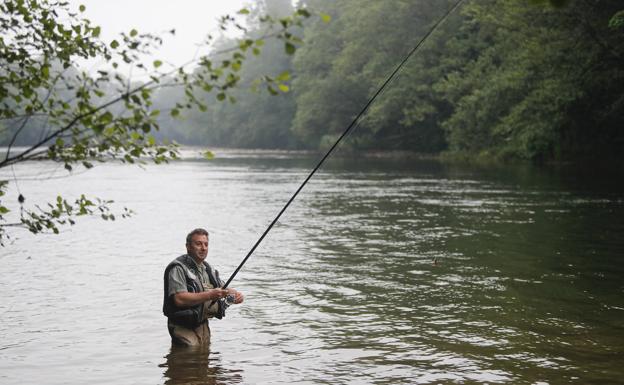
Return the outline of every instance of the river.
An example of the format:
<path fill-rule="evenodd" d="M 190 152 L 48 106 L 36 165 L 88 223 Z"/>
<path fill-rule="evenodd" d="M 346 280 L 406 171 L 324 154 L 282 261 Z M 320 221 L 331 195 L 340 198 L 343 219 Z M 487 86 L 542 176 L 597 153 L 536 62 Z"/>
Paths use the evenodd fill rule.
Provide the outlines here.
<path fill-rule="evenodd" d="M 202 160 L 197 149 L 185 149 L 183 161 L 142 167 L 104 164 L 66 179 L 59 165 L 45 162 L 26 163 L 15 167 L 19 188 L 30 206 L 60 194 L 72 198 L 82 193 L 114 200 L 117 212 L 126 205 L 135 215 L 109 223 L 97 218 L 80 218 L 74 227 L 63 227 L 60 234 L 33 235 L 13 228 L 11 240 L 0 251 L 0 384 L 400 384 L 477 383 L 544 384 L 619 384 L 624 376 L 624 193 L 617 177 L 597 172 L 575 172 L 559 168 L 451 166 L 428 160 L 403 161 L 354 155 L 331 160 L 309 183 L 231 284 L 246 295 L 244 304 L 230 308 L 225 319 L 210 321 L 213 337 L 208 350 L 172 349 L 162 310 L 162 272 L 170 260 L 184 252 L 184 237 L 195 226 L 210 230 L 209 261 L 227 278 L 315 163 L 316 155 L 257 151 L 217 151 L 215 160 Z M 6 201 L 17 199 L 14 183 Z M 10 169 L 2 177 L 13 179 Z"/>

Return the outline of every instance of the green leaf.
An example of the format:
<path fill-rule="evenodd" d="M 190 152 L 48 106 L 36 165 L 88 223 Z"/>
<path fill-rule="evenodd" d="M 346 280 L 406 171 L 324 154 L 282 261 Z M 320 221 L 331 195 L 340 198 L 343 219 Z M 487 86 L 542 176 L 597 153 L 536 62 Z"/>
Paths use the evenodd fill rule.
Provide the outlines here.
<path fill-rule="evenodd" d="M 282 81 L 281 82 L 290 80 L 290 74 L 288 71 L 284 71 L 278 75 L 275 79 L 278 81 Z"/>
<path fill-rule="evenodd" d="M 225 100 L 226 96 L 225 93 L 221 92 L 222 93 L 218 93 L 216 97 L 217 99 L 217 100 L 221 101 Z"/>
<path fill-rule="evenodd" d="M 215 157 L 213 152 L 209 151 L 205 151 L 203 154 L 204 159 L 211 160 Z"/>
<path fill-rule="evenodd" d="M 613 15 L 609 22 L 608 26 L 612 29 L 616 29 L 623 28 L 624 26 L 624 10 L 621 10 Z"/>
<path fill-rule="evenodd" d="M 138 35 L 138 31 L 136 29 L 132 29 L 130 32 L 130 37 L 134 37 Z"/>
<path fill-rule="evenodd" d="M 292 55 L 295 53 L 296 49 L 296 48 L 292 43 L 288 42 L 286 42 L 285 45 L 285 51 L 288 55 Z"/>
<path fill-rule="evenodd" d="M 114 49 L 118 48 L 119 46 L 119 42 L 118 44 L 117 40 L 114 40 L 110 43 L 110 47 Z"/>
<path fill-rule="evenodd" d="M 5 214 L 9 212 L 10 212 L 10 210 L 4 206 L 0 206 L 0 214 Z"/>
<path fill-rule="evenodd" d="M 278 87 L 281 91 L 285 93 L 289 92 L 289 86 L 285 84 L 279 84 Z"/>
<path fill-rule="evenodd" d="M 153 62 L 153 66 L 156 68 L 160 67 L 162 65 L 162 61 L 160 60 L 156 60 Z"/>
<path fill-rule="evenodd" d="M 111 122 L 113 120 L 113 116 L 111 112 L 109 111 L 107 111 L 99 117 L 99 121 L 103 124 L 107 124 Z"/>
<path fill-rule="evenodd" d="M 250 11 L 248 9 L 244 8 L 241 9 L 236 13 L 242 15 L 246 15 L 250 14 Z"/>
<path fill-rule="evenodd" d="M 328 23 L 331 21 L 331 16 L 327 14 L 323 13 L 320 13 L 320 16 L 323 22 Z"/>
<path fill-rule="evenodd" d="M 304 17 L 310 17 L 310 15 L 309 11 L 303 8 L 296 10 L 296 12 L 297 14 Z"/>
<path fill-rule="evenodd" d="M 176 117 L 178 117 L 180 113 L 179 109 L 175 108 L 174 108 L 170 111 L 170 115 L 175 118 Z"/>
<path fill-rule="evenodd" d="M 84 12 L 86 9 L 85 5 L 82 5 L 82 3 L 79 7 L 79 11 L 82 12 Z"/>

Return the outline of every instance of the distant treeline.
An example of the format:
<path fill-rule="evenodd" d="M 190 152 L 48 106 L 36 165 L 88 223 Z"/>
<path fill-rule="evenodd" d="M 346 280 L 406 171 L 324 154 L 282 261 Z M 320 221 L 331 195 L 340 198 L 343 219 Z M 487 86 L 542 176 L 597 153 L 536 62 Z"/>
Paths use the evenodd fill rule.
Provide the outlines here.
<path fill-rule="evenodd" d="M 617 155 L 624 147 L 624 8 L 621 0 L 576 0 L 561 8 L 529 1 L 469 0 L 437 30 L 373 106 L 347 144 L 353 148 L 405 150 L 430 153 L 446 152 L 488 157 L 537 160 L 574 159 Z M 291 93 L 278 96 L 239 90 L 236 104 L 214 102 L 207 113 L 192 113 L 184 122 L 174 122 L 166 132 L 182 142 L 217 146 L 318 149 L 328 145 L 349 123 L 396 65 L 455 1 L 443 0 L 341 0 L 335 1 L 305 0 L 310 8 L 332 15 L 330 24 L 314 19 L 303 31 L 305 44 L 291 58 L 282 54 L 283 46 L 268 39 L 264 54 L 247 62 L 242 70 L 244 79 L 252 79 L 261 74 L 288 71 L 292 74 Z M 261 1 L 258 12 L 289 12 L 290 1 Z M 251 25 L 250 36 L 262 34 Z"/>
<path fill-rule="evenodd" d="M 624 148 L 624 7 L 622 0 L 570 0 L 564 7 L 554 8 L 546 1 L 468 0 L 439 27 L 378 99 L 345 144 L 347 149 L 402 150 L 426 153 L 442 153 L 489 158 L 539 160 L 576 160 L 617 157 Z M 395 67 L 444 13 L 455 4 L 455 0 L 303 0 L 310 10 L 331 15 L 329 24 L 321 18 L 310 18 L 301 32 L 305 43 L 292 55 L 284 55 L 284 42 L 267 38 L 261 55 L 247 57 L 240 71 L 241 85 L 231 93 L 236 103 L 217 101 L 214 92 L 198 96 L 208 102 L 208 110 L 185 112 L 181 120 L 162 113 L 161 135 L 187 144 L 227 147 L 302 149 L 325 149 L 346 127 Z M 256 39 L 264 35 L 257 18 L 265 14 L 280 16 L 293 12 L 290 0 L 265 0 L 256 2 L 248 18 L 248 37 Z M 289 72 L 290 92 L 278 95 L 250 91 L 255 79 L 267 74 L 277 75 Z M 169 86 L 156 95 L 156 105 L 166 109 L 183 91 Z M 221 48 L 236 45 L 235 41 L 221 40 Z"/>

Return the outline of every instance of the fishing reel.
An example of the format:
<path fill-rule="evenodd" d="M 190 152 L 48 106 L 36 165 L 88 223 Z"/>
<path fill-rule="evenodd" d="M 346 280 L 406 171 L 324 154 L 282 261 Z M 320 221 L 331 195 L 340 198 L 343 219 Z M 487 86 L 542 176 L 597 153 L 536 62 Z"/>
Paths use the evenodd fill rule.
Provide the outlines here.
<path fill-rule="evenodd" d="M 235 300 L 235 296 L 232 294 L 228 294 L 225 298 L 224 300 L 226 305 L 230 306 L 230 305 L 234 304 Z"/>

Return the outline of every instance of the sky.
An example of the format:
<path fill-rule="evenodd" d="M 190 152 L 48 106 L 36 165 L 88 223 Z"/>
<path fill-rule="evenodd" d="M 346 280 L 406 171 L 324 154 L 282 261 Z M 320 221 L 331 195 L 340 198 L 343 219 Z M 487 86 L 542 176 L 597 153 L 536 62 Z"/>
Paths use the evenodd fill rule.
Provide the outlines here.
<path fill-rule="evenodd" d="M 226 13 L 232 15 L 249 3 L 249 0 L 102 0 L 69 0 L 70 8 L 78 12 L 79 5 L 83 4 L 87 8 L 81 15 L 90 20 L 93 24 L 101 26 L 101 36 L 104 41 L 109 42 L 118 37 L 120 32 L 128 32 L 134 28 L 141 33 L 154 33 L 162 36 L 166 39 L 155 56 L 165 63 L 171 63 L 175 66 L 179 66 L 193 59 L 197 52 L 197 44 L 203 41 L 207 34 L 211 33 L 218 37 L 217 19 Z M 174 37 L 165 32 L 172 29 L 177 30 Z M 97 63 L 84 63 L 88 66 L 97 66 Z"/>

